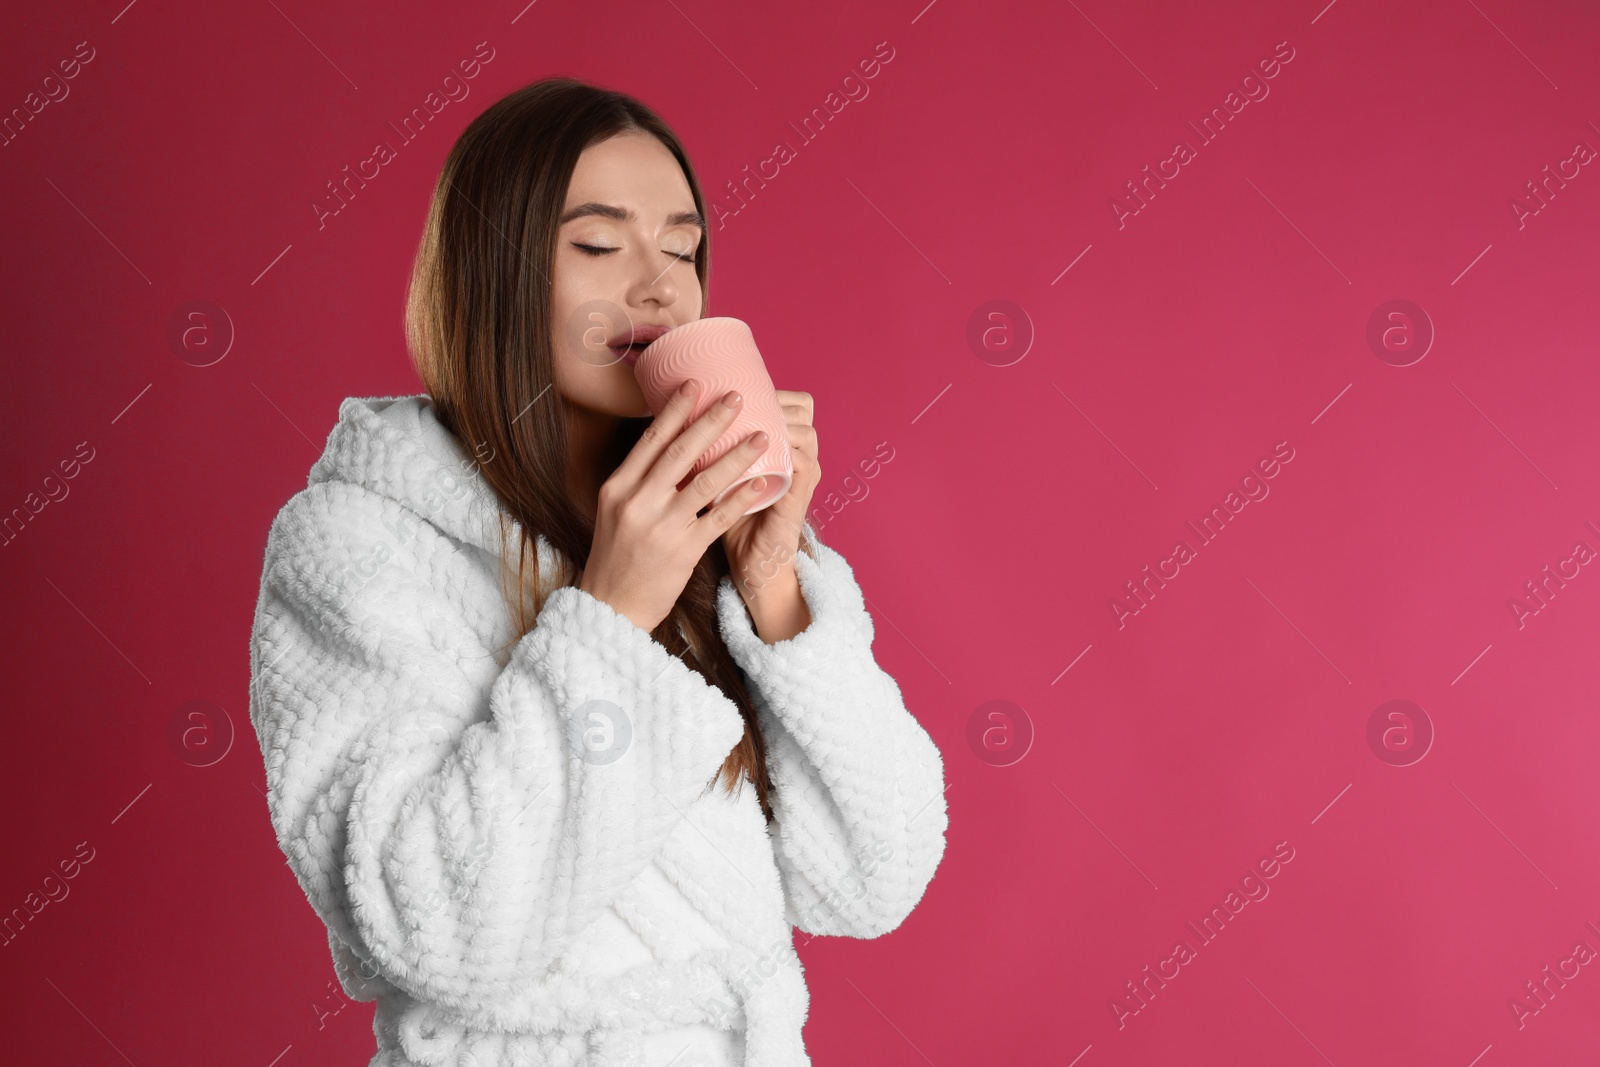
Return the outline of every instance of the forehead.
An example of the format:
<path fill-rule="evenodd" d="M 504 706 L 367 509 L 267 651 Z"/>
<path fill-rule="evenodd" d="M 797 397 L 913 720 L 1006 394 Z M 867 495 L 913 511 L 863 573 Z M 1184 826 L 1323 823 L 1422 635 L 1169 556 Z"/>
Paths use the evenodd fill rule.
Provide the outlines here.
<path fill-rule="evenodd" d="M 646 222 L 660 222 L 668 213 L 694 209 L 693 197 L 680 165 L 669 149 L 652 135 L 631 131 L 591 145 L 581 153 L 568 188 L 565 206 L 570 207 L 588 202 L 599 202 L 637 211 Z"/>

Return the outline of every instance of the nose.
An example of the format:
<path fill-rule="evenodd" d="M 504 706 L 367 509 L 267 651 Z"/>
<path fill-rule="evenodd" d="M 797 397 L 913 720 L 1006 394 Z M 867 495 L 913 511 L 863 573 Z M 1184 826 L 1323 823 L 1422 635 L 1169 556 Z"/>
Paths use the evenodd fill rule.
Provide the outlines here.
<path fill-rule="evenodd" d="M 643 252 L 636 257 L 632 266 L 633 272 L 627 295 L 629 305 L 640 306 L 652 303 L 661 308 L 670 307 L 678 298 L 678 288 L 671 277 L 672 269 L 679 261 L 665 253 L 657 252 Z"/>

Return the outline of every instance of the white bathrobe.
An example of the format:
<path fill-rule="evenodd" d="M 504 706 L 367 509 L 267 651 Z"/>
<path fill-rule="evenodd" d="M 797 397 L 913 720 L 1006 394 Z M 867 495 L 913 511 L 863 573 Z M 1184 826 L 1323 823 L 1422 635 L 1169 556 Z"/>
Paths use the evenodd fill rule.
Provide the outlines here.
<path fill-rule="evenodd" d="M 873 624 L 849 564 L 805 529 L 818 560 L 801 553 L 794 563 L 812 622 L 792 639 L 765 644 L 728 578 L 718 588 L 718 626 L 754 697 L 767 748 L 776 822 L 766 825 L 752 786 L 709 785 L 745 728 L 735 703 L 612 607 L 569 584 L 551 593 L 533 629 L 516 642 L 499 578 L 499 504 L 467 453 L 423 396 L 347 399 L 306 487 L 285 504 L 269 531 L 251 648 L 251 719 L 264 758 L 272 826 L 297 880 L 323 923 L 344 993 L 375 1004 L 376 1066 L 579 1067 L 807 1066 L 801 1031 L 810 1002 L 791 931 L 872 939 L 897 928 L 921 898 L 943 856 L 947 823 L 942 756 L 872 654 Z M 539 564 L 554 577 L 556 550 L 539 537 Z M 522 531 L 508 521 L 513 554 Z"/>

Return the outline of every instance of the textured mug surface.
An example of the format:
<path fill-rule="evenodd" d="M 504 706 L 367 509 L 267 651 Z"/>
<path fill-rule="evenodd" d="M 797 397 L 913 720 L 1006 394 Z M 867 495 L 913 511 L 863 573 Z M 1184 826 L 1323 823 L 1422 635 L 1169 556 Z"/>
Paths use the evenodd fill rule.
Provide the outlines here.
<path fill-rule="evenodd" d="M 744 401 L 733 422 L 693 467 L 690 477 L 697 475 L 759 428 L 768 434 L 768 447 L 751 465 L 713 499 L 717 504 L 755 477 L 766 477 L 766 488 L 743 514 L 753 514 L 782 498 L 793 482 L 793 465 L 784 416 L 773 385 L 747 324 L 735 317 L 709 317 L 676 326 L 647 346 L 637 359 L 633 369 L 651 412 L 658 415 L 676 390 L 690 377 L 702 383 L 689 422 L 698 418 L 731 389 L 739 391 Z"/>

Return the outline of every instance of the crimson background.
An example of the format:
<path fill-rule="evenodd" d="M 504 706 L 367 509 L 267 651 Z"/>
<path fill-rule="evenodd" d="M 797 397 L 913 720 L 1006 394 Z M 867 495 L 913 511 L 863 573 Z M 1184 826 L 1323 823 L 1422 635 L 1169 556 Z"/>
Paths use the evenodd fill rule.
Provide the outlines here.
<path fill-rule="evenodd" d="M 1595 6 L 1581 3 L 997 3 L 745 5 L 719 2 L 320 5 L 294 0 L 229 6 L 112 2 L 11 10 L 0 43 L 0 107 L 9 114 L 84 40 L 95 57 L 0 153 L 6 224 L 4 513 L 70 489 L 7 536 L 0 571 L 6 600 L 3 913 L 39 901 L 46 878 L 85 841 L 94 858 L 0 950 L 9 1063 L 358 1064 L 371 1053 L 371 1007 L 332 999 L 325 936 L 273 842 L 247 709 L 247 642 L 268 523 L 314 462 L 344 396 L 419 392 L 402 347 L 402 290 L 438 164 L 463 125 L 525 81 L 563 72 L 638 94 L 680 130 L 724 216 L 713 232 L 712 311 L 751 322 L 779 386 L 813 393 L 822 445 L 824 537 L 852 560 L 877 622 L 877 654 L 947 758 L 950 848 L 925 900 L 897 932 L 874 942 L 799 937 L 813 999 L 806 1041 L 819 1064 L 1582 1064 L 1600 1047 L 1600 975 L 1586 965 L 1520 1028 L 1509 1002 L 1581 942 L 1600 949 L 1595 766 L 1600 580 L 1585 566 L 1521 624 L 1511 604 L 1549 567 L 1600 541 L 1595 288 L 1600 179 L 1585 165 L 1530 218 L 1512 209 L 1534 179 L 1600 139 Z M 1270 889 L 1120 1027 L 1113 1001 L 1281 841 L 1295 850 Z M 312 206 L 482 41 L 495 51 L 470 88 L 323 225 Z M 1367 743 L 1368 718 L 1389 699 L 1415 701 L 1436 733 L 1424 759 L 1395 767 Z M 1396 298 L 1418 305 L 1437 335 L 1421 360 L 1397 367 L 1366 341 L 1374 310 Z M 167 340 L 178 309 L 203 298 L 227 312 L 232 344 L 210 366 Z M 1188 529 L 1283 441 L 1294 455 L 1210 545 Z M 1294 56 L 1210 145 L 1190 129 L 1282 42 Z M 894 55 L 809 144 L 793 128 L 883 41 Z M 1121 626 L 1110 604 L 1182 537 L 1198 555 Z M 1182 138 L 1198 155 L 1121 225 L 1112 201 Z M 726 186 L 783 140 L 797 154 L 741 205 Z M 994 299 L 1017 306 L 981 346 L 967 341 L 974 313 Z M 968 726 L 995 699 L 1018 709 L 976 747 Z M 174 742 L 171 726 L 194 700 L 215 706 L 204 730 Z M 83 441 L 94 453 L 69 482 L 50 477 Z"/>

